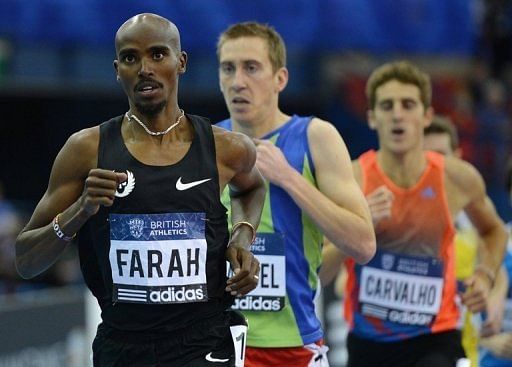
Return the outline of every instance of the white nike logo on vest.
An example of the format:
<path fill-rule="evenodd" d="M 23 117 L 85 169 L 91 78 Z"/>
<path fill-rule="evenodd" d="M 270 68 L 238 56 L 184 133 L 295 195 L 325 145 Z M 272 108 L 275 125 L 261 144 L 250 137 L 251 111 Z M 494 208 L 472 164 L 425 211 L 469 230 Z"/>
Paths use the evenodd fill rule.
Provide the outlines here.
<path fill-rule="evenodd" d="M 195 181 L 188 183 L 183 183 L 182 181 L 182 177 L 179 177 L 179 178 L 176 183 L 176 189 L 180 191 L 183 191 L 191 188 L 211 180 L 211 178 Z"/>
<path fill-rule="evenodd" d="M 210 351 L 205 357 L 206 360 L 210 362 L 218 363 L 222 363 L 227 362 L 230 360 L 228 359 L 220 359 L 214 358 L 211 356 L 212 354 Z"/>

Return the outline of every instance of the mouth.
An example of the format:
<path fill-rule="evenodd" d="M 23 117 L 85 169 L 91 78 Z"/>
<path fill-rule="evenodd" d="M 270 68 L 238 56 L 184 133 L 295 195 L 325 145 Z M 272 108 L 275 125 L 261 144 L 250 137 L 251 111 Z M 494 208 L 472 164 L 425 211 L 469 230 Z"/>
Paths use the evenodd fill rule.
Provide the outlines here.
<path fill-rule="evenodd" d="M 393 128 L 391 131 L 392 135 L 395 136 L 399 137 L 404 135 L 405 133 L 405 129 L 401 128 L 396 127 L 398 128 Z"/>
<path fill-rule="evenodd" d="M 247 105 L 250 103 L 249 100 L 246 99 L 242 97 L 235 97 L 231 99 L 231 104 L 235 106 L 242 106 Z"/>
<path fill-rule="evenodd" d="M 154 81 L 143 81 L 138 83 L 137 83 L 134 89 L 137 94 L 145 96 L 150 96 L 154 94 L 157 90 L 161 88 L 160 84 Z"/>

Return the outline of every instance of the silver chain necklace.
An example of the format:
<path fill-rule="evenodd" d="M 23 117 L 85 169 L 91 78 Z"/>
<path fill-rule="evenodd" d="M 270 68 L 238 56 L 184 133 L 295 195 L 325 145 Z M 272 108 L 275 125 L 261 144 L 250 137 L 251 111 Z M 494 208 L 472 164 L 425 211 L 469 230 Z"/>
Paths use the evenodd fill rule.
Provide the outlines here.
<path fill-rule="evenodd" d="M 126 117 L 129 122 L 132 122 L 132 118 L 134 120 L 143 127 L 143 128 L 149 135 L 156 136 L 164 135 L 171 131 L 171 130 L 179 124 L 181 120 L 184 115 L 184 110 L 180 109 L 181 113 L 174 124 L 170 125 L 166 130 L 162 131 L 154 132 L 150 130 L 149 129 L 138 117 L 133 114 L 129 115 L 127 111 L 125 114 Z"/>

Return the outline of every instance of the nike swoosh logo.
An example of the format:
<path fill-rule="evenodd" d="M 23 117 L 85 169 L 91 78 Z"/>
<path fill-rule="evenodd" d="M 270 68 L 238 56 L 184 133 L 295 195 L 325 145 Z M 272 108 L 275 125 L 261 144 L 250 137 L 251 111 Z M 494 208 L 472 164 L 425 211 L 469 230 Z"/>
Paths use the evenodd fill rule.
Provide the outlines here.
<path fill-rule="evenodd" d="M 188 190 L 189 189 L 196 186 L 211 180 L 211 178 L 195 181 L 193 181 L 189 183 L 183 183 L 182 181 L 182 177 L 179 177 L 179 178 L 176 183 L 176 189 L 180 191 Z"/>
<path fill-rule="evenodd" d="M 209 352 L 205 357 L 206 360 L 210 362 L 218 363 L 222 363 L 227 362 L 230 360 L 228 359 L 220 359 L 214 358 L 210 355 L 213 353 Z"/>

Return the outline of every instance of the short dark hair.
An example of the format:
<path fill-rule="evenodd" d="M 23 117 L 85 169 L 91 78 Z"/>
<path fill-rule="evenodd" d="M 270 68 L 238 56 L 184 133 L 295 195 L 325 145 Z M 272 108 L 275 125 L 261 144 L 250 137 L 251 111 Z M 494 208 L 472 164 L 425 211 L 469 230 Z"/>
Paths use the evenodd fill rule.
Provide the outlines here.
<path fill-rule="evenodd" d="M 409 61 L 403 60 L 404 61 L 399 61 L 387 63 L 379 67 L 372 72 L 366 84 L 366 94 L 371 111 L 375 108 L 376 100 L 376 90 L 382 85 L 390 81 L 395 80 L 405 84 L 411 84 L 417 86 L 420 92 L 420 97 L 425 109 L 429 108 L 431 104 L 432 89 L 429 75 L 421 70 L 415 65 Z"/>
<path fill-rule="evenodd" d="M 449 117 L 440 115 L 435 115 L 430 125 L 424 129 L 424 135 L 435 134 L 448 134 L 450 139 L 450 145 L 452 150 L 454 151 L 458 148 L 459 144 L 459 139 L 456 127 L 452 120 Z"/>

